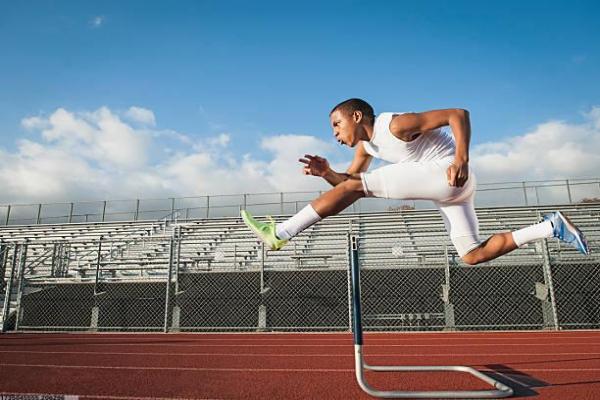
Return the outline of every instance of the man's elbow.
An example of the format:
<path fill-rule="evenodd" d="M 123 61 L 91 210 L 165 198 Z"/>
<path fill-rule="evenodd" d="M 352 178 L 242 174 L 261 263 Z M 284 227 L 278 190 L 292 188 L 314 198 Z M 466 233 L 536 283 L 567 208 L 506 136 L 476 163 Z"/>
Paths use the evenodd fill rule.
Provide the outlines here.
<path fill-rule="evenodd" d="M 469 111 L 465 109 L 461 108 L 458 108 L 454 109 L 454 111 L 459 117 L 464 118 L 468 118 L 469 116 Z"/>

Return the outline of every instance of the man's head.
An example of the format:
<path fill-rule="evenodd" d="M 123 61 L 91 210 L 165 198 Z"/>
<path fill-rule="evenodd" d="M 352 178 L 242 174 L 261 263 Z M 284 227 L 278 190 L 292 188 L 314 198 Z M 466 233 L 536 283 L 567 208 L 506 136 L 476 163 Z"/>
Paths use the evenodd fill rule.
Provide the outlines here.
<path fill-rule="evenodd" d="M 335 106 L 330 113 L 330 122 L 337 141 L 348 146 L 353 147 L 361 140 L 368 140 L 365 128 L 365 126 L 371 127 L 374 122 L 374 110 L 367 102 L 361 99 L 353 98 L 344 101 Z"/>

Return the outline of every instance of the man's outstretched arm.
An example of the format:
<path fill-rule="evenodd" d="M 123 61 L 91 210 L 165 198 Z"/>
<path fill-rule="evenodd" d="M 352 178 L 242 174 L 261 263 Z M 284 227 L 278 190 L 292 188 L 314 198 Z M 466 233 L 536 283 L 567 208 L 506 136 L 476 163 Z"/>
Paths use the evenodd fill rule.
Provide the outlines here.
<path fill-rule="evenodd" d="M 463 186 L 468 177 L 469 148 L 471 132 L 469 112 L 463 109 L 444 109 L 430 111 L 419 113 L 408 113 L 395 116 L 390 123 L 390 131 L 397 137 L 402 140 L 406 140 L 415 133 L 419 132 L 423 134 L 429 131 L 445 126 L 450 126 L 454 136 L 456 144 L 456 148 L 455 159 L 452 166 L 448 167 L 448 183 L 452 186 Z"/>
<path fill-rule="evenodd" d="M 303 171 L 304 174 L 318 176 L 322 177 L 333 186 L 335 186 L 349 179 L 360 179 L 360 173 L 367 171 L 367 170 L 372 158 L 364 149 L 361 143 L 359 143 L 356 148 L 355 155 L 352 163 L 345 173 L 340 173 L 331 169 L 327 160 L 319 156 L 305 155 L 305 158 L 298 160 L 305 164 Z"/>

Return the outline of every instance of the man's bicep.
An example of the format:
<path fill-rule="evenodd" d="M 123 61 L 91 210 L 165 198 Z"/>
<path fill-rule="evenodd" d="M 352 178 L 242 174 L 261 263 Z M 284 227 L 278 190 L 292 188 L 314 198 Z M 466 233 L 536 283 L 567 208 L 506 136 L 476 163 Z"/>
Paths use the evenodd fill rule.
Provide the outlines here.
<path fill-rule="evenodd" d="M 395 116 L 390 123 L 390 130 L 396 134 L 407 134 L 419 132 L 425 132 L 439 128 L 448 125 L 450 117 L 455 110 L 453 109 L 444 109 L 440 110 L 435 110 L 417 113 L 407 113 Z"/>

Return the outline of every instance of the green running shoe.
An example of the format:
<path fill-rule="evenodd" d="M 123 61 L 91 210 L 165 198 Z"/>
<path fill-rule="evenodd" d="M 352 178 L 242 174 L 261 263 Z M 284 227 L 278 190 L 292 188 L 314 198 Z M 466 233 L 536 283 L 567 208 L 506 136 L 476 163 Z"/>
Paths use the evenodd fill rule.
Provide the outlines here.
<path fill-rule="evenodd" d="M 242 209 L 241 215 L 244 222 L 271 250 L 280 250 L 288 241 L 277 238 L 276 234 L 275 221 L 268 215 L 269 222 L 265 223 L 257 221 L 246 211 Z"/>

